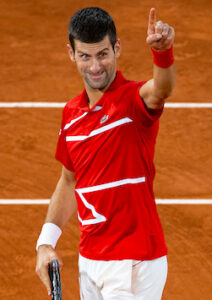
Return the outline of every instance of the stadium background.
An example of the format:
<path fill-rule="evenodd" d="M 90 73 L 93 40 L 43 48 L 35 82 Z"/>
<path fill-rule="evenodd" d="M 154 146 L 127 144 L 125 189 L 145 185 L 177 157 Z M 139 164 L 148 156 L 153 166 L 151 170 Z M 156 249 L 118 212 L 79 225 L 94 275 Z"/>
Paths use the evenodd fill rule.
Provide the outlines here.
<path fill-rule="evenodd" d="M 135 80 L 149 80 L 152 75 L 152 60 L 150 51 L 145 42 L 149 9 L 155 6 L 159 18 L 173 26 L 176 32 L 175 57 L 177 72 L 177 83 L 174 93 L 167 101 L 172 102 L 210 102 L 212 90 L 211 74 L 212 54 L 211 36 L 212 4 L 211 0 L 177 0 L 173 1 L 163 0 L 111 0 L 107 1 L 39 0 L 1 0 L 0 5 L 1 24 L 0 31 L 0 55 L 1 59 L 0 78 L 1 82 L 0 95 L 0 102 L 46 101 L 65 102 L 80 92 L 83 86 L 74 66 L 69 60 L 66 49 L 67 35 L 67 24 L 71 15 L 77 10 L 86 6 L 97 5 L 109 11 L 116 23 L 123 50 L 119 63 L 119 67 L 127 78 Z M 62 108 L 0 108 L 0 199 L 45 199 L 50 198 L 61 172 L 61 165 L 53 159 L 61 120 Z M 157 173 L 155 183 L 155 193 L 157 198 L 182 198 L 203 199 L 212 198 L 211 169 L 212 171 L 211 144 L 211 108 L 166 108 L 162 117 L 155 158 Z M 211 217 L 212 207 L 208 205 L 157 205 L 169 250 L 169 273 L 163 299 L 179 300 L 186 299 L 198 300 L 207 299 L 212 292 L 211 278 L 212 270 L 211 256 L 212 242 L 212 224 Z M 0 205 L 0 297 L 5 300 L 38 299 L 48 299 L 44 288 L 34 272 L 36 259 L 35 246 L 37 238 L 46 214 L 47 205 Z M 79 236 L 76 215 L 65 228 L 57 248 L 64 262 L 64 267 L 62 271 L 63 299 L 78 300 L 77 252 Z"/>

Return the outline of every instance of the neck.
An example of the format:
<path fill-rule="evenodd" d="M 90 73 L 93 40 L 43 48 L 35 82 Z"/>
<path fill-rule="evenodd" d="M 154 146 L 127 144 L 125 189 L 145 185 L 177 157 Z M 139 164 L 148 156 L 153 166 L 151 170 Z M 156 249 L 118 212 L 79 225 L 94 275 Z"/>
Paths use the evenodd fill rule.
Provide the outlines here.
<path fill-rule="evenodd" d="M 106 87 L 102 89 L 94 89 L 87 85 L 85 81 L 84 83 L 85 83 L 86 94 L 87 93 L 89 101 L 89 106 L 90 108 L 94 106 L 99 100 L 107 90 L 111 84 L 114 80 L 116 76 L 116 71 L 113 76 L 112 76 L 110 81 Z"/>
<path fill-rule="evenodd" d="M 85 87 L 89 101 L 89 106 L 90 108 L 94 106 L 99 100 L 102 96 L 103 96 L 104 92 L 103 90 L 96 89 L 92 89 L 89 87 Z"/>

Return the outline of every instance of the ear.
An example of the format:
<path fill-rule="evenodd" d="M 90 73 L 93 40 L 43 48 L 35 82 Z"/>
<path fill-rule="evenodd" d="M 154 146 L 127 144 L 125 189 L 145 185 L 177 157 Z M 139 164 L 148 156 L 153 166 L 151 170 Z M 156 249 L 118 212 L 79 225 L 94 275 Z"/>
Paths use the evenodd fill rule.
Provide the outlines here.
<path fill-rule="evenodd" d="M 121 45 L 120 38 L 118 39 L 117 40 L 114 46 L 115 57 L 118 58 L 120 57 L 121 49 Z"/>
<path fill-rule="evenodd" d="M 73 49 L 69 43 L 68 42 L 67 47 L 69 56 L 71 60 L 71 61 L 75 62 L 75 54 Z"/>

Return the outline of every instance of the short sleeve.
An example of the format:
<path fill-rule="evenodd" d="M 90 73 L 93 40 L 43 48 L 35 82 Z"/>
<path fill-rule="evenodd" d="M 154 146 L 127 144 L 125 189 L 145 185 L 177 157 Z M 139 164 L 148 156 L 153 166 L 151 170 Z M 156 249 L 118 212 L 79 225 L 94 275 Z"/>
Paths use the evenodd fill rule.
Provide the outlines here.
<path fill-rule="evenodd" d="M 74 172 L 73 164 L 72 163 L 67 147 L 65 129 L 64 131 L 64 126 L 66 119 L 66 106 L 63 111 L 62 122 L 61 128 L 59 134 L 55 156 L 56 160 L 60 161 L 67 169 L 73 172 Z"/>
<path fill-rule="evenodd" d="M 136 89 L 134 98 L 132 102 L 133 102 L 133 106 L 132 108 L 133 114 L 138 121 L 140 120 L 144 126 L 150 126 L 156 121 L 159 119 L 163 111 L 163 108 L 159 109 L 148 109 L 143 100 L 140 96 L 139 92 L 140 88 L 146 82 L 141 82 L 137 84 L 137 88 Z"/>

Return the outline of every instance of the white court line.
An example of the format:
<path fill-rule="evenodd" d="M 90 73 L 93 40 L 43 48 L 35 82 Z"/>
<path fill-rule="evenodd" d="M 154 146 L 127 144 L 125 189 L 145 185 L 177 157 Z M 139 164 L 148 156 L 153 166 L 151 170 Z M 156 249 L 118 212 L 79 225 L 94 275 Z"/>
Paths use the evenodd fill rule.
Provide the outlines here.
<path fill-rule="evenodd" d="M 0 108 L 62 108 L 64 107 L 66 103 L 64 102 L 0 102 Z"/>
<path fill-rule="evenodd" d="M 50 200 L 48 199 L 0 199 L 0 205 L 38 205 L 36 204 L 40 205 L 44 205 L 49 204 Z"/>
<path fill-rule="evenodd" d="M 165 107 L 168 108 L 212 108 L 212 103 L 197 103 L 181 102 L 167 102 L 166 104 L 165 102 Z"/>
<path fill-rule="evenodd" d="M 203 204 L 209 205 L 207 204 L 212 204 L 212 199 L 156 199 L 156 203 L 165 205 L 169 204 L 174 205 L 172 204 L 189 205 L 199 205 Z M 49 204 L 50 200 L 48 199 L 0 199 L 0 205 L 44 205 Z"/>
<path fill-rule="evenodd" d="M 62 108 L 65 106 L 66 102 L 0 102 L 0 108 Z M 203 103 L 199 102 L 197 103 L 193 102 L 168 102 L 164 104 L 166 108 L 212 108 L 212 102 L 208 102 Z"/>
<path fill-rule="evenodd" d="M 159 204 L 170 204 L 191 205 L 208 204 L 212 204 L 212 199 L 156 199 L 156 203 Z"/>

